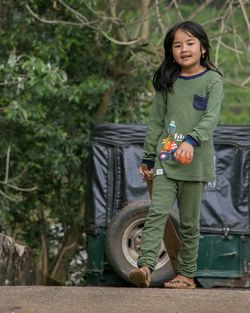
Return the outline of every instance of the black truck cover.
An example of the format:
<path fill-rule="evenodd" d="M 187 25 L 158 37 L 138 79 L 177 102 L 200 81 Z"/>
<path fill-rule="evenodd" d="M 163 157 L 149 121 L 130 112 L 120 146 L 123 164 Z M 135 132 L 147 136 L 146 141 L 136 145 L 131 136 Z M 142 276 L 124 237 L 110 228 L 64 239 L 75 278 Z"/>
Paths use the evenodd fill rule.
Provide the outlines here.
<path fill-rule="evenodd" d="M 137 124 L 100 124 L 94 126 L 91 139 L 89 168 L 88 197 L 85 219 L 85 225 L 88 233 L 96 233 L 100 227 L 106 227 L 114 214 L 128 203 L 149 198 L 145 182 L 141 178 L 138 170 L 141 160 L 144 139 L 146 126 Z M 204 192 L 201 209 L 201 231 L 211 233 L 223 233 L 227 228 L 231 233 L 242 234 L 250 234 L 250 212 L 249 208 L 250 190 L 250 126 L 218 126 L 214 133 L 215 158 L 216 166 L 216 180 L 207 184 Z"/>

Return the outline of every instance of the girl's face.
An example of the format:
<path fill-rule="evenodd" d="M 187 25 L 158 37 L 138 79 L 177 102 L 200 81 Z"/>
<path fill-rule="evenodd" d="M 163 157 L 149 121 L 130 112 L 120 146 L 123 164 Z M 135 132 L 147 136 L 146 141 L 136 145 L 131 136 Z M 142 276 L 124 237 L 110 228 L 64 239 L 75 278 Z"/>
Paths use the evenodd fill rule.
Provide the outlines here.
<path fill-rule="evenodd" d="M 201 46 L 200 41 L 190 33 L 179 29 L 180 30 L 177 30 L 175 34 L 174 39 L 172 46 L 172 52 L 176 63 L 181 67 L 182 71 L 188 70 L 187 71 L 195 73 L 204 68 L 200 65 L 200 60 L 203 53 L 205 53 L 205 49 Z"/>

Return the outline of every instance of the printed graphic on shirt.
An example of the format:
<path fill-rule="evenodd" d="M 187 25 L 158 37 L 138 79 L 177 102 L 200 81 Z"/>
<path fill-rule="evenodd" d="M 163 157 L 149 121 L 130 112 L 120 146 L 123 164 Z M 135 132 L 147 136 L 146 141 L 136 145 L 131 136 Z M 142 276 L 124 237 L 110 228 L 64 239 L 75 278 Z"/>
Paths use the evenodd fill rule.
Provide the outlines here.
<path fill-rule="evenodd" d="M 171 121 L 167 129 L 168 133 L 168 135 L 162 142 L 163 148 L 160 152 L 160 156 L 159 156 L 161 161 L 173 160 L 177 160 L 175 158 L 175 153 L 177 149 L 177 145 L 173 138 L 174 138 L 176 129 L 176 126 L 175 121 Z"/>
<path fill-rule="evenodd" d="M 167 129 L 168 133 L 172 138 L 174 136 L 176 129 L 176 125 L 175 121 L 171 121 L 168 126 Z"/>
<path fill-rule="evenodd" d="M 160 152 L 160 160 L 163 161 L 171 160 L 175 160 L 175 153 L 177 149 L 177 145 L 176 142 L 172 141 L 170 134 L 166 139 L 163 139 L 162 146 L 163 144 L 163 148 Z"/>
<path fill-rule="evenodd" d="M 180 133 L 181 134 L 175 133 L 174 136 L 174 140 L 177 141 L 183 141 L 185 137 L 184 135 Z"/>

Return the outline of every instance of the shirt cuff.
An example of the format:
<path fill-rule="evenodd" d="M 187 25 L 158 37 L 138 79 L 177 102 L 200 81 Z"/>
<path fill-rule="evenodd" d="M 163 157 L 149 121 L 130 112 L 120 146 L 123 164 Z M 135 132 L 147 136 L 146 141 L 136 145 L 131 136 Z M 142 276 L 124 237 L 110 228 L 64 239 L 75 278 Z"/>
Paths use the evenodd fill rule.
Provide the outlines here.
<path fill-rule="evenodd" d="M 183 142 L 184 141 L 190 144 L 195 148 L 195 147 L 199 146 L 199 145 L 198 141 L 191 136 L 189 135 L 188 135 L 184 138 Z"/>
<path fill-rule="evenodd" d="M 141 163 L 142 164 L 146 164 L 148 168 L 148 170 L 152 170 L 150 169 L 154 168 L 154 161 L 150 160 L 147 160 L 143 159 Z"/>

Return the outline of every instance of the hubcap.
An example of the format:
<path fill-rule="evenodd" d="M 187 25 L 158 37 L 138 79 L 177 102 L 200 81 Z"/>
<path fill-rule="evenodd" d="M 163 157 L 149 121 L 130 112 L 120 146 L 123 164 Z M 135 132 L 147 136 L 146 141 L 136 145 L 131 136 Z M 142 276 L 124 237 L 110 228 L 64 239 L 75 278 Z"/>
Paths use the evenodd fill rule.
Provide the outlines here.
<path fill-rule="evenodd" d="M 124 255 L 126 259 L 132 267 L 137 267 L 137 263 L 138 253 L 141 243 L 142 234 L 142 230 L 145 222 L 145 218 L 140 218 L 131 223 L 127 228 L 124 233 L 122 239 L 122 250 Z M 169 258 L 163 241 L 162 240 L 158 256 L 158 260 L 155 270 L 159 269 L 166 265 L 169 261 Z"/>

